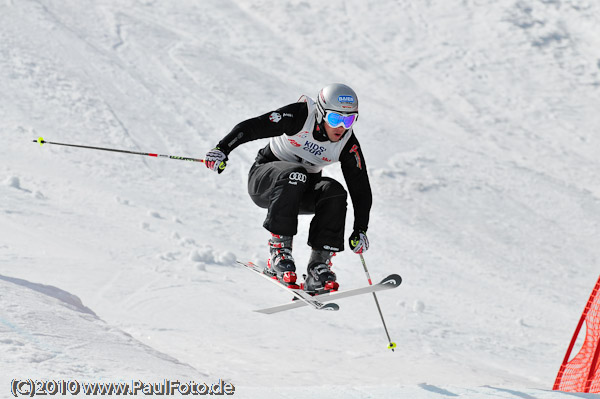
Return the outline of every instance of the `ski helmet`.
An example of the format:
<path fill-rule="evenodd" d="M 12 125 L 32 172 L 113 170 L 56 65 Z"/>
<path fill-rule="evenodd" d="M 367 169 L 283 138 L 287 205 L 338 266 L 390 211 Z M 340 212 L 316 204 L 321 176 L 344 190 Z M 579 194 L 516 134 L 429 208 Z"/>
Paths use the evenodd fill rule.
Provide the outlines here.
<path fill-rule="evenodd" d="M 324 119 L 326 111 L 335 111 L 344 114 L 358 114 L 358 98 L 354 90 L 345 84 L 335 83 L 326 86 L 319 92 L 317 100 L 317 124 L 321 124 Z"/>

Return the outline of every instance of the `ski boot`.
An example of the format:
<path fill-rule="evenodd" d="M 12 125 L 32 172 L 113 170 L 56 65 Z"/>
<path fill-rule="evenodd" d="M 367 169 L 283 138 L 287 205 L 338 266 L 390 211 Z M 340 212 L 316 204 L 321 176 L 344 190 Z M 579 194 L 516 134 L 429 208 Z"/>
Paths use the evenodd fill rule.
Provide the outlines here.
<path fill-rule="evenodd" d="M 331 292 L 338 291 L 339 285 L 336 281 L 336 275 L 331 269 L 332 264 L 331 259 L 336 253 L 325 250 L 317 250 L 313 249 L 311 255 L 305 277 L 305 281 L 303 285 L 303 289 L 312 295 L 316 295 Z"/>
<path fill-rule="evenodd" d="M 269 241 L 270 252 L 271 256 L 267 263 L 264 273 L 270 276 L 289 288 L 301 288 L 296 284 L 297 276 L 295 272 L 296 268 L 292 254 L 292 246 L 293 236 L 283 236 L 272 234 L 272 237 Z"/>

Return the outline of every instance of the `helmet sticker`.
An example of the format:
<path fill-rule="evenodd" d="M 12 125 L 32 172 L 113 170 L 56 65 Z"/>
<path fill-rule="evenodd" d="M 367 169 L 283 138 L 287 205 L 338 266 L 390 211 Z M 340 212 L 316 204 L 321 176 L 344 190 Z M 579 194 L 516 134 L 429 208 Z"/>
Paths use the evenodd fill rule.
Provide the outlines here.
<path fill-rule="evenodd" d="M 327 103 L 327 102 L 324 95 L 323 90 L 321 90 L 319 94 L 320 98 L 323 103 Z"/>
<path fill-rule="evenodd" d="M 353 104 L 355 101 L 353 96 L 349 95 L 342 95 L 338 96 L 338 102 L 343 103 Z"/>

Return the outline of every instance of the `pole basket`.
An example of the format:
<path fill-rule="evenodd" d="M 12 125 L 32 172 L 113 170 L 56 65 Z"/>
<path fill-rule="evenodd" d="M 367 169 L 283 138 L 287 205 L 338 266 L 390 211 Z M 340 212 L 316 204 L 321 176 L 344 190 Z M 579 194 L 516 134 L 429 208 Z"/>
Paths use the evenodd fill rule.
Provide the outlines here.
<path fill-rule="evenodd" d="M 554 385 L 553 390 L 572 392 L 595 393 L 600 393 L 600 372 L 599 368 L 600 356 L 600 277 L 595 286 L 585 307 L 557 376 Z M 572 351 L 579 336 L 582 327 L 585 322 L 586 334 L 580 351 L 570 360 Z"/>

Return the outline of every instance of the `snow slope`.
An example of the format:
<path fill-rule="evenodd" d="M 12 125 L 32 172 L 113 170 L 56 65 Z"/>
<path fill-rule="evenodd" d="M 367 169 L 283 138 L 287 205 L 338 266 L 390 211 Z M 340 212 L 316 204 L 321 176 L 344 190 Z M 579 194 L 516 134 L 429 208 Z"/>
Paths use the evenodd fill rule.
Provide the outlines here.
<path fill-rule="evenodd" d="M 126 373 L 123 377 L 136 378 L 155 375 L 168 371 L 169 375 L 180 376 L 190 378 L 203 375 L 191 367 L 156 351 L 120 330 L 101 321 L 94 312 L 83 306 L 78 298 L 52 286 L 45 286 L 18 279 L 1 276 L 3 308 L 2 327 L 2 353 L 4 377 L 26 377 L 44 379 L 72 379 L 76 376 L 83 379 L 93 380 L 116 368 L 123 369 L 123 359 L 131 359 L 127 363 Z M 2 391 L 3 398 L 10 392 L 6 384 Z"/>
<path fill-rule="evenodd" d="M 443 397 L 570 397 L 566 394 L 549 392 L 579 316 L 598 275 L 600 204 L 599 162 L 600 100 L 600 5 L 590 0 L 336 1 L 321 3 L 303 0 L 208 1 L 99 0 L 95 1 L 3 0 L 0 4 L 0 237 L 0 395 L 7 395 L 9 379 L 26 377 L 101 380 L 185 378 L 232 381 L 238 397 Z M 365 256 L 374 280 L 394 272 L 404 276 L 402 288 L 378 296 L 398 351 L 391 353 L 372 299 L 367 297 L 344 300 L 336 314 L 300 309 L 267 317 L 251 310 L 288 301 L 288 297 L 234 264 L 236 259 L 265 260 L 268 233 L 261 227 L 265 212 L 253 205 L 245 190 L 247 170 L 264 141 L 247 144 L 233 152 L 225 174 L 212 174 L 200 164 L 31 143 L 42 135 L 46 140 L 200 158 L 238 122 L 296 100 L 303 93 L 314 97 L 321 86 L 338 80 L 353 85 L 361 100 L 361 119 L 356 128 L 368 164 L 375 198 L 369 233 L 372 248 Z M 333 263 L 343 288 L 367 283 L 358 257 L 345 251 Z M 309 218 L 303 216 L 294 251 L 300 267 L 308 260 L 306 237 Z M 335 165 L 326 174 L 343 179 Z"/>

